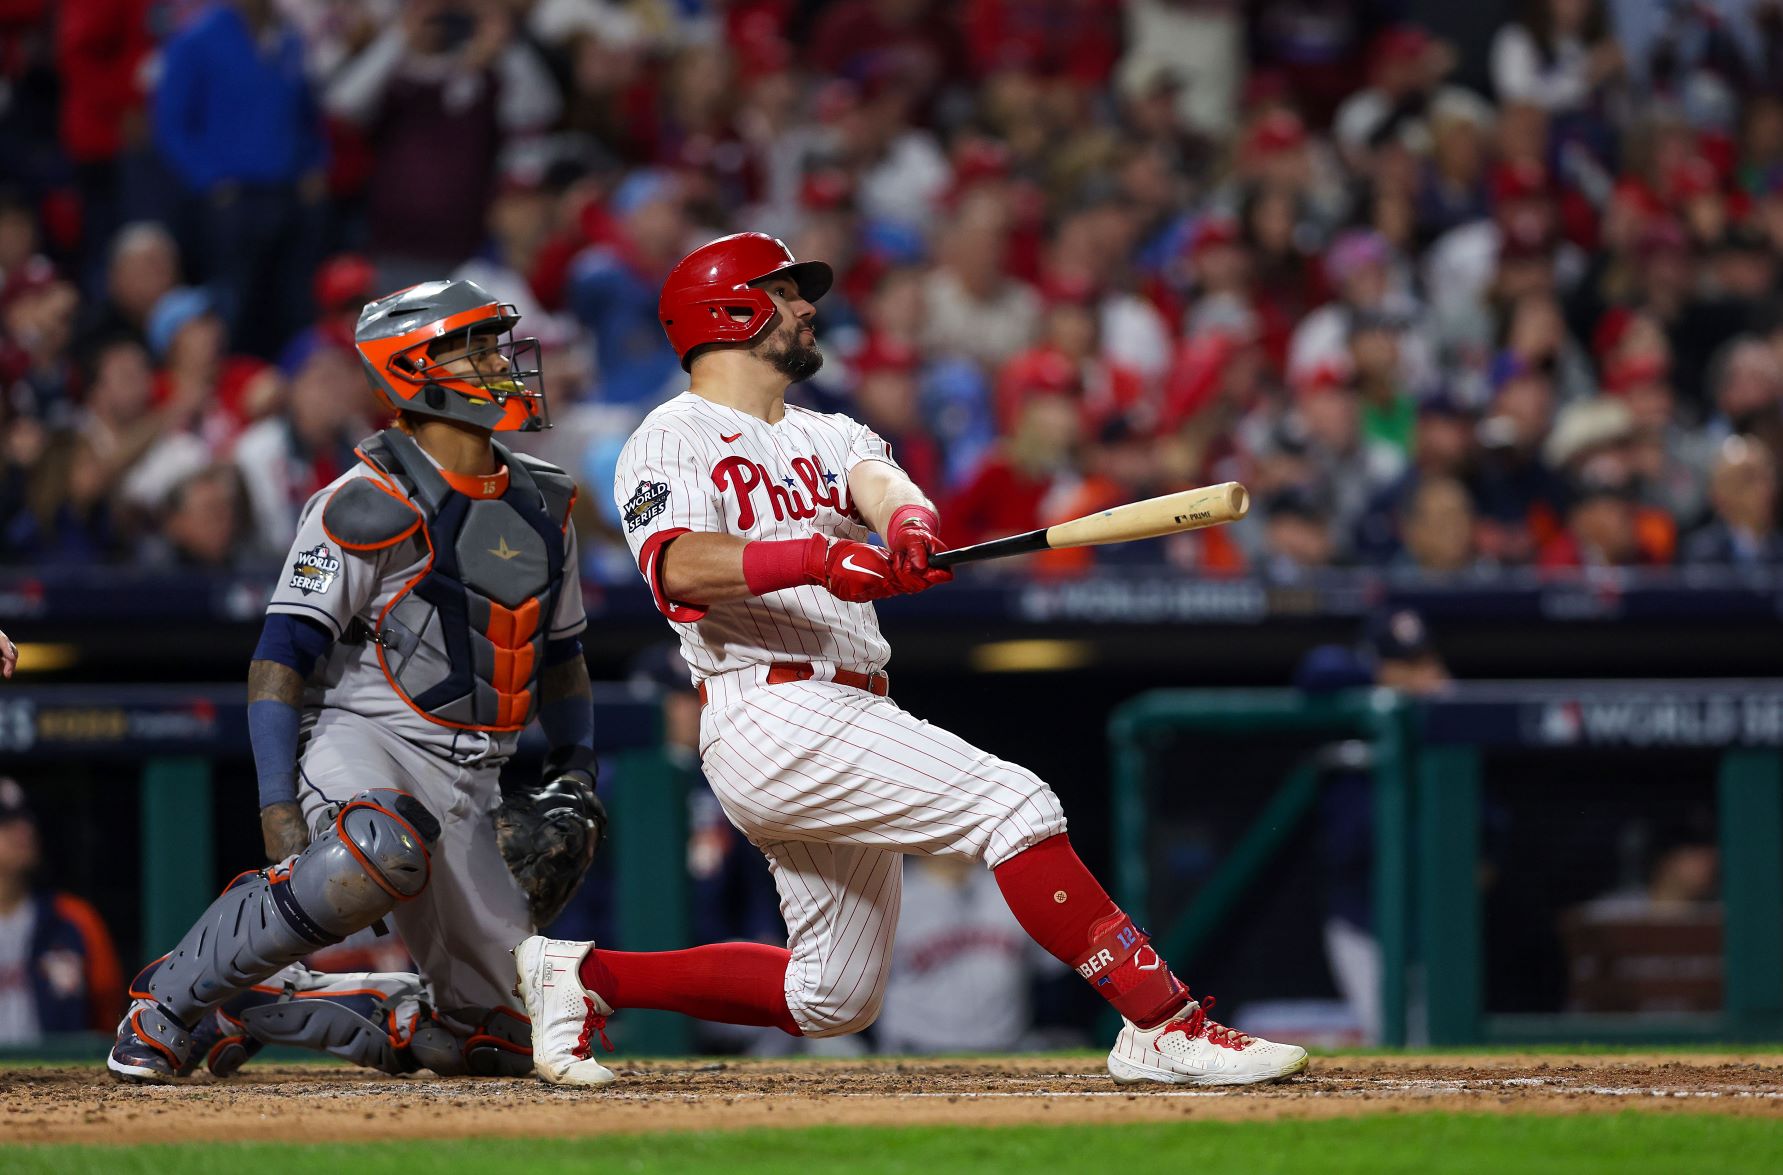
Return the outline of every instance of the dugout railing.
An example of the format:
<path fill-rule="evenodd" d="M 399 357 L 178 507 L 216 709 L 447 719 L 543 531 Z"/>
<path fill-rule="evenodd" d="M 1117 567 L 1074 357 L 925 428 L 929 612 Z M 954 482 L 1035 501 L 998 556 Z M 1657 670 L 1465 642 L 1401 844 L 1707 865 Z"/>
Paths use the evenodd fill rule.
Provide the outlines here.
<path fill-rule="evenodd" d="M 1372 910 L 1381 956 L 1381 1043 L 1395 1047 L 1411 1039 L 1435 1045 L 1591 1040 L 1656 1042 L 1777 1040 L 1783 1037 L 1783 681 L 1469 682 L 1432 699 L 1410 701 L 1378 688 L 1311 697 L 1292 690 L 1162 690 L 1140 695 L 1118 708 L 1109 721 L 1116 896 L 1135 916 L 1154 925 L 1165 954 L 1193 968 L 1195 952 L 1207 943 L 1313 807 L 1319 786 L 1318 763 L 1308 759 L 1289 773 L 1175 918 L 1162 922 L 1152 904 L 1147 828 L 1152 806 L 1153 754 L 1172 738 L 1259 739 L 1311 734 L 1364 741 L 1373 782 Z M 1713 1014 L 1488 1014 L 1484 1005 L 1480 863 L 1483 763 L 1489 753 L 1510 749 L 1521 752 L 1693 750 L 1713 753 L 1723 918 L 1723 1008 Z"/>
<path fill-rule="evenodd" d="M 0 692 L 0 764 L 81 763 L 117 767 L 139 792 L 138 915 L 146 951 L 171 947 L 218 892 L 215 806 L 218 764 L 234 761 L 252 788 L 245 691 L 241 685 L 145 686 L 32 686 L 19 683 Z M 686 866 L 688 776 L 661 748 L 661 698 L 649 689 L 597 683 L 594 692 L 596 744 L 613 776 L 600 789 L 614 816 L 608 845 L 616 878 L 613 917 L 616 944 L 635 950 L 677 950 L 689 942 L 689 884 Z M 613 1032 L 634 1053 L 685 1054 L 692 1047 L 691 1027 L 684 1018 L 666 1013 L 639 1013 Z M 79 1034 L 7 1051 L 33 1057 L 101 1057 L 105 1040 Z M 239 854 L 224 854 L 244 869 L 256 865 L 260 855 L 256 830 L 242 827 L 228 833 L 252 839 Z M 534 730 L 522 744 L 520 757 L 544 754 Z M 130 973 L 143 960 L 125 958 L 123 966 Z"/>

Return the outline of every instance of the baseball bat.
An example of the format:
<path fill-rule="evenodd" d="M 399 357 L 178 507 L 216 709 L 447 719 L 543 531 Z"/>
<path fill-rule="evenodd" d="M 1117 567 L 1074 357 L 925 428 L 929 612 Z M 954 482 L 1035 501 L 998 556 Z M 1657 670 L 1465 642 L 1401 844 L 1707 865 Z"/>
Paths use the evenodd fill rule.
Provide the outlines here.
<path fill-rule="evenodd" d="M 1249 510 L 1249 493 L 1241 483 L 1227 482 L 1125 504 L 1044 528 L 933 554 L 929 564 L 942 567 L 1051 549 L 1104 545 L 1150 538 L 1222 524 L 1243 518 Z"/>

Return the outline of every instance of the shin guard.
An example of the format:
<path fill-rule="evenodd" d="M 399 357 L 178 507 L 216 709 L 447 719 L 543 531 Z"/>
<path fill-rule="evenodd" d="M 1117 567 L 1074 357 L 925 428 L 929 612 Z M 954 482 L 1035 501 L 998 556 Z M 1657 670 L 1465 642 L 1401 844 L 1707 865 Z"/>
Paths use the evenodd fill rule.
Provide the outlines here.
<path fill-rule="evenodd" d="M 421 803 L 403 793 L 381 789 L 361 793 L 342 806 L 331 824 L 306 849 L 282 865 L 238 875 L 170 953 L 147 972 L 130 993 L 140 1001 L 150 1001 L 183 1026 L 193 1026 L 203 1013 L 315 950 L 379 920 L 403 901 L 418 895 L 428 882 L 428 846 L 440 835 L 437 822 Z"/>
<path fill-rule="evenodd" d="M 1178 980 L 1152 946 L 1149 937 L 1119 910 L 1092 926 L 1089 947 L 1070 964 L 1125 1018 L 1143 1027 L 1153 1025 L 1173 1014 L 1191 998 L 1187 987 Z"/>

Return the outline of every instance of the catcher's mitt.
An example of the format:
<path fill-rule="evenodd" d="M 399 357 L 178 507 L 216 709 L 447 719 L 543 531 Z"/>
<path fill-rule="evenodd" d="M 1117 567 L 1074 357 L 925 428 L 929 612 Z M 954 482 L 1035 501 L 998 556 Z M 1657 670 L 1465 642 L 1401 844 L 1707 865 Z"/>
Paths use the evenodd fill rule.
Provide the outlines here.
<path fill-rule="evenodd" d="M 494 816 L 498 847 L 508 867 L 526 895 L 534 923 L 541 929 L 556 919 L 578 888 L 604 838 L 608 816 L 595 791 L 597 769 L 592 751 L 579 747 L 554 751 L 547 759 L 540 783 L 528 786 L 504 786 L 501 805 Z"/>

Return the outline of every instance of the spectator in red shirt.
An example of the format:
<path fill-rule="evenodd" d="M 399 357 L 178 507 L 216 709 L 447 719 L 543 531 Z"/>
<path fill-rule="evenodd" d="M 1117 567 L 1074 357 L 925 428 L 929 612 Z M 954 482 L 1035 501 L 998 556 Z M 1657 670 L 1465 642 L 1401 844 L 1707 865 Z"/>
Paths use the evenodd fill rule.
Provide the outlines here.
<path fill-rule="evenodd" d="M 1063 77 L 1088 88 L 1104 86 L 1119 54 L 1119 15 L 1101 0 L 968 0 L 963 16 L 965 41 L 972 70 L 980 79 L 1003 70 L 1024 70 L 1045 77 Z"/>
<path fill-rule="evenodd" d="M 1664 566 L 1670 562 L 1675 544 L 1675 532 L 1670 519 L 1638 504 L 1638 488 L 1631 478 L 1586 471 L 1573 485 L 1564 528 L 1543 545 L 1537 560 L 1539 566 L 1549 570 L 1590 567 Z"/>
<path fill-rule="evenodd" d="M 120 156 L 140 148 L 147 141 L 146 94 L 143 87 L 145 63 L 153 48 L 148 27 L 150 0 L 85 0 L 60 5 L 55 58 L 62 79 L 60 133 L 63 150 L 72 164 L 81 202 L 82 288 L 96 290 L 103 270 L 106 246 L 120 222 Z"/>
<path fill-rule="evenodd" d="M 1098 319 L 1087 289 L 1067 287 L 1051 291 L 1053 296 L 1045 315 L 1040 344 L 1009 361 L 999 372 L 996 387 L 996 416 L 1002 430 L 1011 432 L 1026 400 L 1035 396 L 1064 395 L 1078 406 L 1086 432 L 1094 432 L 1111 417 L 1154 406 L 1144 404 L 1146 388 L 1137 374 L 1102 357 Z"/>
<path fill-rule="evenodd" d="M 155 391 L 155 402 L 189 404 L 203 417 L 201 430 L 213 451 L 222 449 L 248 424 L 275 410 L 284 390 L 276 369 L 257 359 L 229 352 L 227 329 L 207 291 L 188 287 L 171 291 L 158 302 L 148 321 L 149 348 L 162 364 Z"/>
<path fill-rule="evenodd" d="M 1063 519 L 1065 506 L 1078 485 L 1076 454 L 1082 433 L 1080 412 L 1072 399 L 1061 395 L 1038 395 L 1025 400 L 1012 433 L 1003 440 L 943 512 L 947 541 L 956 546 L 1025 531 Z"/>

